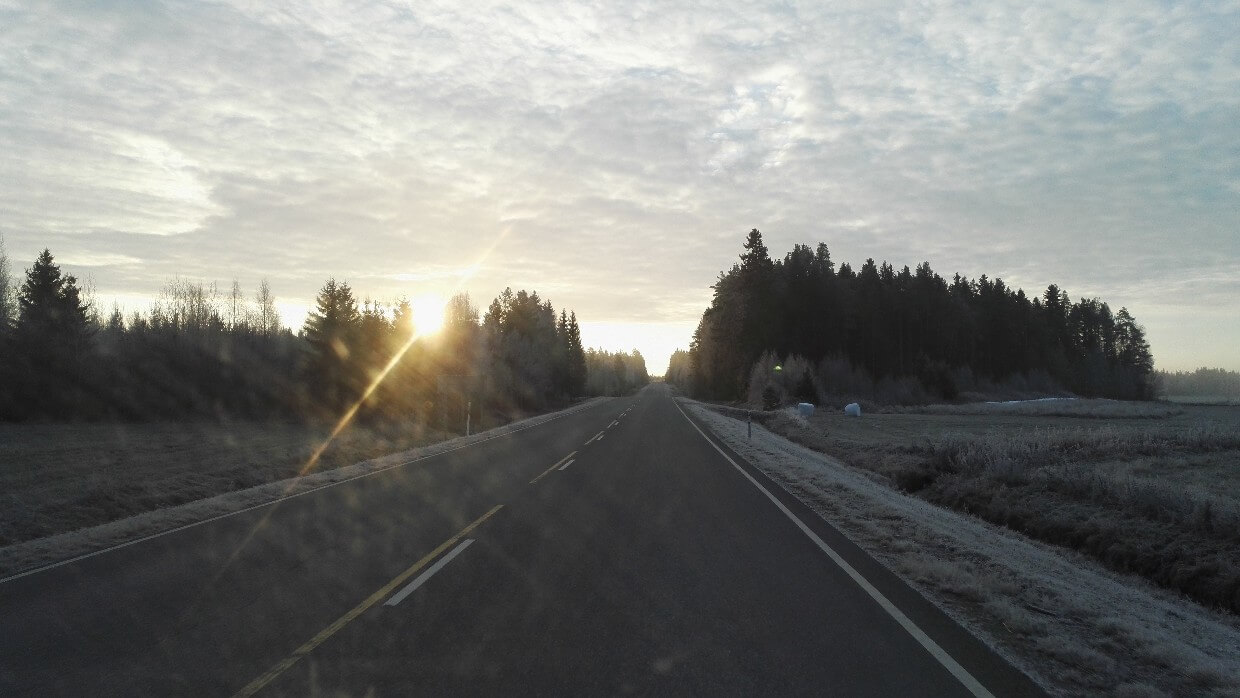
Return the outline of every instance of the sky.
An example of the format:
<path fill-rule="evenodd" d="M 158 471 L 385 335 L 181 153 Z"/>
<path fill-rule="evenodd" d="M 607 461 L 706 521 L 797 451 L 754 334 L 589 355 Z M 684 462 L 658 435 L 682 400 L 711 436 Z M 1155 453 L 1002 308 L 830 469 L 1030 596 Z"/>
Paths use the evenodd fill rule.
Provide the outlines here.
<path fill-rule="evenodd" d="M 345 280 L 364 298 L 440 298 L 465 290 L 483 308 L 505 287 L 529 289 L 578 314 L 587 345 L 643 351 L 652 373 L 662 374 L 672 348 L 686 347 L 719 273 L 737 260 L 746 231 L 759 227 L 772 253 L 781 257 L 796 243 L 827 242 L 836 261 L 888 260 L 897 267 L 928 261 L 939 274 L 990 275 L 1035 295 L 1050 284 L 1130 310 L 1146 328 L 1158 368 L 1240 367 L 1240 3 L 1234 2 L 770 2 L 444 3 L 428 2 L 0 2 L 0 231 L 17 274 L 46 246 L 70 273 L 91 281 L 97 304 L 143 308 L 173 276 L 253 290 L 267 277 L 287 322 L 296 327 L 327 277 Z"/>

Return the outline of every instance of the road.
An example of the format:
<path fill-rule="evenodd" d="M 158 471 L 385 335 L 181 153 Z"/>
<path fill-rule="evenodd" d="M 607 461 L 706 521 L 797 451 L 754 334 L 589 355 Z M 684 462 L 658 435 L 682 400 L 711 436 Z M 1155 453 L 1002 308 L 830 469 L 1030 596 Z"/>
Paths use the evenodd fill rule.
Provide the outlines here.
<path fill-rule="evenodd" d="M 613 399 L 522 431 L 0 584 L 0 695 L 560 695 L 605 694 L 964 696 L 1038 694 L 1034 685 L 749 465 L 701 431 L 660 384 L 631 397 Z"/>

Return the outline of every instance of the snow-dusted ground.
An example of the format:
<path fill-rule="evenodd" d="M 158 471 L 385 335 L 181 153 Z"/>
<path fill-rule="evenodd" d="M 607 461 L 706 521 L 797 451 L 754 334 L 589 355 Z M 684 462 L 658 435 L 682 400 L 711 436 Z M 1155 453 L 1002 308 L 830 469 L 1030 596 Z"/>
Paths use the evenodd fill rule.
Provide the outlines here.
<path fill-rule="evenodd" d="M 836 460 L 786 440 L 754 423 L 752 440 L 746 440 L 746 424 L 688 400 L 681 401 L 726 444 L 829 521 L 869 553 L 1050 690 L 1061 695 L 1215 695 L 1240 696 L 1240 620 L 1229 614 L 1211 611 L 1135 577 L 1117 575 L 1076 553 L 1036 542 L 1011 531 L 901 493 Z"/>
<path fill-rule="evenodd" d="M 362 477 L 528 428 L 593 406 L 610 398 L 594 398 L 564 410 L 535 416 L 482 432 L 392 454 L 343 467 L 227 493 L 178 506 L 145 513 L 93 527 L 0 548 L 0 578 L 90 555 L 178 529 L 299 495 L 344 481 Z"/>

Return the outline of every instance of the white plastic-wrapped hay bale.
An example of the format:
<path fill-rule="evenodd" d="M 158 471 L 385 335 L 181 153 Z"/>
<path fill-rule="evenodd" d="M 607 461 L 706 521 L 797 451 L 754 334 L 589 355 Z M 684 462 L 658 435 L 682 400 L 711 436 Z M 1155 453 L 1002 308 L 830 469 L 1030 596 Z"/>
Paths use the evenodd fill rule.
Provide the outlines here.
<path fill-rule="evenodd" d="M 859 403 L 851 403 L 846 405 L 844 409 L 845 414 L 848 416 L 861 417 L 861 409 Z"/>
<path fill-rule="evenodd" d="M 816 407 L 810 403 L 800 402 L 797 406 L 797 413 L 802 417 L 808 418 L 813 416 Z"/>

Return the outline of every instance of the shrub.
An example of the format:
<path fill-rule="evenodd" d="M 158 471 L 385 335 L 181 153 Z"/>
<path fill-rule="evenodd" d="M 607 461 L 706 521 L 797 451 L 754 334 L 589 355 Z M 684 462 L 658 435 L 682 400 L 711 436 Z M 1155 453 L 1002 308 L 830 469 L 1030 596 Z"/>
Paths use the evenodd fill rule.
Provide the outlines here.
<path fill-rule="evenodd" d="M 773 385 L 768 385 L 762 392 L 762 405 L 764 410 L 774 410 L 781 404 L 779 392 Z"/>

